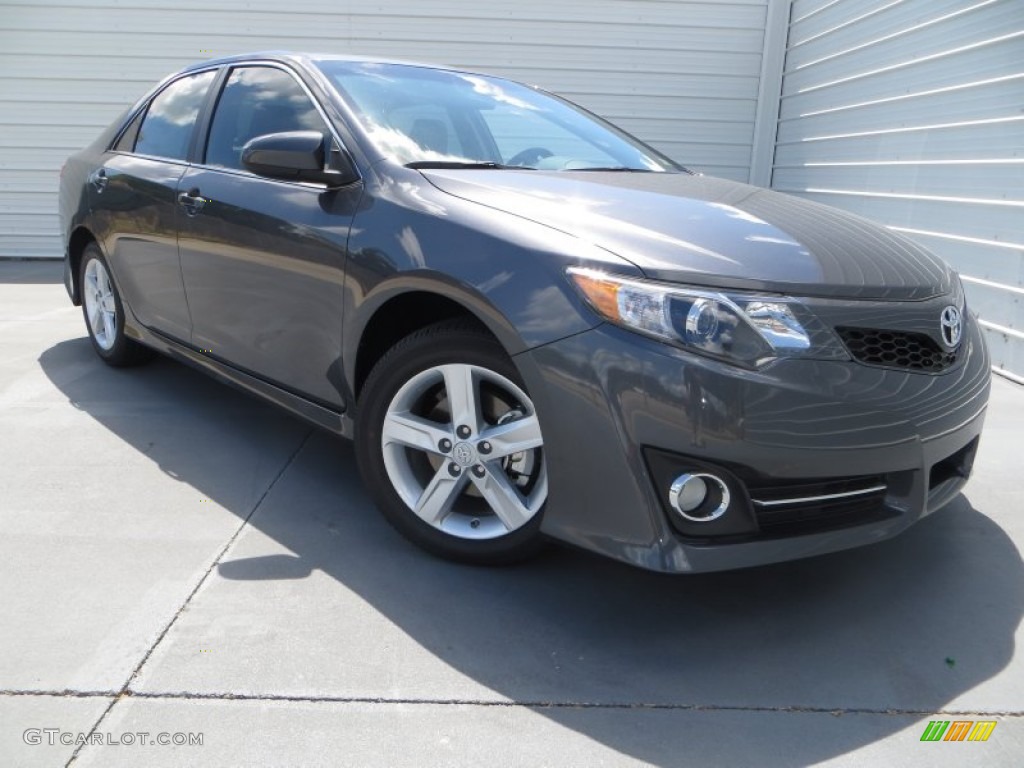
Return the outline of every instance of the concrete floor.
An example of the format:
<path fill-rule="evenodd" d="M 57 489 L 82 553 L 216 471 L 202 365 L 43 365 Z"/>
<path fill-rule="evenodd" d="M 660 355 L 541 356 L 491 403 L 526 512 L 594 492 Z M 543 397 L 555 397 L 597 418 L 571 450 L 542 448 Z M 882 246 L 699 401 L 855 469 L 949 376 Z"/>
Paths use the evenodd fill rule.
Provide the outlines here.
<path fill-rule="evenodd" d="M 403 542 L 374 511 L 359 483 L 350 446 L 164 358 L 142 369 L 117 371 L 100 364 L 85 337 L 81 313 L 66 300 L 58 263 L 0 263 L 0 766 L 167 766 L 383 766 L 864 765 L 1019 765 L 1024 749 L 1024 664 L 1016 650 L 1024 604 L 1021 436 L 1024 432 L 1024 390 L 997 378 L 976 474 L 964 497 L 894 540 L 838 555 L 740 572 L 690 577 L 661 577 L 559 547 L 523 567 L 485 570 L 439 562 Z M 998 721 L 986 743 L 921 743 L 920 735 L 929 719 Z M 105 742 L 146 731 L 145 745 L 97 744 L 25 743 L 25 729 L 58 729 L 68 742 L 93 732 Z M 158 734 L 202 733 L 203 745 L 150 746 Z"/>

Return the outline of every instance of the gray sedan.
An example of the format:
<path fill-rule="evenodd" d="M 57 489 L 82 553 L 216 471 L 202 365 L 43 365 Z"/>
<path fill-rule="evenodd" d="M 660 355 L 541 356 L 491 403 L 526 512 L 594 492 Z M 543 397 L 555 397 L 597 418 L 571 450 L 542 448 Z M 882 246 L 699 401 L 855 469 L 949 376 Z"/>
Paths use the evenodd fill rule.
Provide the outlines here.
<path fill-rule="evenodd" d="M 266 399 L 331 432 L 354 439 L 366 487 L 395 529 L 434 554 L 474 563 L 503 563 L 525 558 L 552 537 L 646 568 L 675 572 L 734 568 L 829 552 L 891 537 L 953 499 L 970 473 L 988 400 L 990 361 L 956 273 L 921 246 L 869 222 L 836 210 L 749 186 L 694 174 L 610 124 L 555 95 L 500 78 L 432 66 L 277 53 L 240 56 L 197 64 L 165 79 L 64 167 L 60 203 L 66 248 L 66 284 L 99 358 L 114 366 L 137 364 L 159 351 Z"/>

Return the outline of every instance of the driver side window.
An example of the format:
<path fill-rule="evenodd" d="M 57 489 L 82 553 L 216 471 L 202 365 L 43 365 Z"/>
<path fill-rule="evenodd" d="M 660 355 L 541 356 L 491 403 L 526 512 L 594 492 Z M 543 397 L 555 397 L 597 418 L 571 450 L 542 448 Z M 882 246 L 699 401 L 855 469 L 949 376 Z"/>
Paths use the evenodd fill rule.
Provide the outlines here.
<path fill-rule="evenodd" d="M 307 94 L 290 74 L 272 67 L 252 66 L 233 69 L 218 100 L 211 125 L 205 156 L 205 164 L 242 170 L 241 151 L 245 144 L 254 137 L 272 133 L 307 130 L 315 130 L 327 134 L 328 128 Z"/>

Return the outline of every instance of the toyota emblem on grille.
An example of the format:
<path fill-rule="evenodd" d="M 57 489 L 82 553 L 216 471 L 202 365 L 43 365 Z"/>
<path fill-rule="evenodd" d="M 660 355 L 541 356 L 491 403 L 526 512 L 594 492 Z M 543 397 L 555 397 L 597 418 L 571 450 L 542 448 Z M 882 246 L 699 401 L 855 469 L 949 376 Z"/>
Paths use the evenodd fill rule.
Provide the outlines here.
<path fill-rule="evenodd" d="M 954 306 L 950 305 L 943 310 L 940 317 L 940 322 L 941 334 L 943 341 L 947 347 L 954 348 L 959 344 L 962 333 L 962 316 L 960 311 Z"/>

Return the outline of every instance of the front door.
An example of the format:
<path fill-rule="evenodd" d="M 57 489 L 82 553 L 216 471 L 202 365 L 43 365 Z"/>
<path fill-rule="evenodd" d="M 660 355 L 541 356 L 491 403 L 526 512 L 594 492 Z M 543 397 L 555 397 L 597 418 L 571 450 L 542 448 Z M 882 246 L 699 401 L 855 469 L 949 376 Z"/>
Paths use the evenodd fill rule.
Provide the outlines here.
<path fill-rule="evenodd" d="M 245 170 L 240 160 L 242 146 L 254 136 L 293 130 L 319 130 L 330 136 L 327 126 L 307 93 L 291 73 L 273 66 L 240 66 L 230 72 L 216 106 L 202 163 L 189 168 L 179 182 L 179 246 L 183 278 L 193 323 L 192 344 L 213 357 L 284 388 L 339 409 L 344 407 L 340 358 L 344 263 L 349 229 L 361 191 L 360 185 L 331 191 L 320 186 L 261 178 Z"/>

